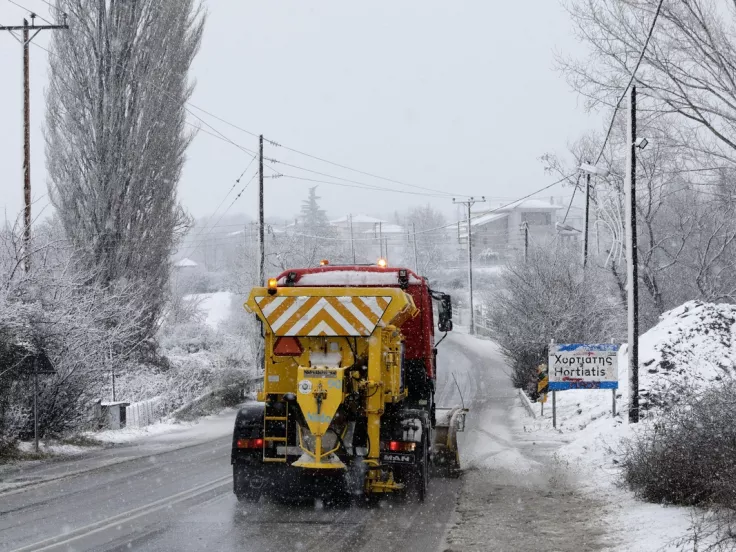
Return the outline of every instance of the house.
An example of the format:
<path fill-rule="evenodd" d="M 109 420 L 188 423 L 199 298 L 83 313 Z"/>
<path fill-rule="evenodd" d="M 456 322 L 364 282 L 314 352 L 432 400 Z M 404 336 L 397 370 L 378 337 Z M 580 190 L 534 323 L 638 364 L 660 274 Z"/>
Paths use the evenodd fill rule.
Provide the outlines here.
<path fill-rule="evenodd" d="M 197 267 L 198 263 L 188 258 L 184 258 L 173 264 L 176 269 L 191 269 Z"/>
<path fill-rule="evenodd" d="M 565 207 L 551 202 L 538 199 L 527 199 L 484 212 L 475 212 L 471 218 L 471 225 L 473 240 L 473 249 L 478 251 L 479 258 L 485 257 L 492 258 L 504 256 L 512 251 L 523 249 L 525 240 L 525 224 L 528 228 L 528 234 L 529 242 L 538 245 L 547 243 L 555 238 L 556 233 L 557 213 Z M 467 243 L 467 222 L 464 228 L 459 228 L 459 241 Z"/>
<path fill-rule="evenodd" d="M 362 214 L 356 215 L 348 215 L 329 221 L 330 225 L 337 229 L 338 233 L 343 237 L 350 237 L 352 228 L 353 235 L 356 236 L 370 232 L 375 230 L 376 234 L 381 233 L 384 226 L 391 225 L 388 221 Z"/>

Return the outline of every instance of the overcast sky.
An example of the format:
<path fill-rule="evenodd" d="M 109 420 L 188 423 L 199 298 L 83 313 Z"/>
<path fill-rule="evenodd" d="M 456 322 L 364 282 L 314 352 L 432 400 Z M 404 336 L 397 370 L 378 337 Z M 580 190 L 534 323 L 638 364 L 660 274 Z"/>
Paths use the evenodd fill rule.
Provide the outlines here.
<path fill-rule="evenodd" d="M 546 152 L 565 153 L 567 144 L 588 129 L 601 125 L 599 118 L 585 114 L 577 98 L 553 67 L 555 51 L 571 52 L 579 48 L 565 13 L 556 0 L 509 2 L 482 0 L 423 0 L 352 2 L 341 0 L 207 1 L 209 15 L 202 47 L 191 72 L 198 82 L 192 103 L 238 126 L 289 147 L 354 168 L 418 186 L 459 194 L 493 196 L 493 204 L 533 191 L 555 179 L 545 174 L 538 158 Z M 179 192 L 182 203 L 195 217 L 224 212 L 257 168 L 254 162 L 234 191 L 226 196 L 251 159 L 233 145 L 201 131 L 190 149 Z M 403 193 L 318 184 L 323 207 L 333 216 L 351 213 L 389 214 L 426 201 L 452 215 L 451 198 L 419 195 L 425 191 L 347 171 L 266 143 L 266 157 L 308 169 Z M 0 65 L 3 77 L 0 92 L 0 205 L 11 219 L 22 207 L 22 50 L 8 32 L 0 33 Z M 32 179 L 36 213 L 49 212 L 42 133 L 48 54 L 38 47 L 31 48 Z M 297 212 L 311 182 L 286 178 L 266 179 L 266 213 L 289 217 Z M 193 112 L 237 144 L 255 151 L 258 139 L 192 108 Z M 257 214 L 257 183 L 255 179 L 227 213 Z M 5 0 L 0 0 L 0 25 L 20 24 L 24 11 Z M 336 180 L 277 164 L 273 166 L 284 174 L 331 181 Z M 50 19 L 49 8 L 40 0 L 17 0 L 21 4 Z M 569 191 L 558 186 L 541 197 L 569 195 Z M 48 46 L 50 30 L 36 36 L 37 45 Z M 192 116 L 192 122 L 211 132 Z"/>

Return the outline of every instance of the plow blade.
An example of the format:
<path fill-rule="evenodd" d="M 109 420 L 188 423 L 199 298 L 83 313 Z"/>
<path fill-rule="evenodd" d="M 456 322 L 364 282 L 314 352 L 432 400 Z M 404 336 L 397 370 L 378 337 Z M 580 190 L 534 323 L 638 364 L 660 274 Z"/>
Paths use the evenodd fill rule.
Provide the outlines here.
<path fill-rule="evenodd" d="M 461 473 L 459 452 L 457 438 L 457 433 L 463 431 L 465 427 L 465 419 L 468 409 L 457 407 L 450 408 L 436 408 L 436 423 L 432 457 L 433 470 L 436 475 L 454 477 L 458 477 Z"/>

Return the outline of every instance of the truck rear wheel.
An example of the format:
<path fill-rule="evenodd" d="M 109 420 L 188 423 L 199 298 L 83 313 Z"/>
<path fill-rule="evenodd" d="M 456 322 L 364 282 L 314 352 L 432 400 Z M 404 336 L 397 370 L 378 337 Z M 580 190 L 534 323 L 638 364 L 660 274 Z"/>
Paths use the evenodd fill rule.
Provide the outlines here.
<path fill-rule="evenodd" d="M 416 463 L 408 472 L 405 480 L 407 496 L 412 496 L 417 498 L 420 502 L 424 502 L 428 491 L 429 479 L 429 462 L 428 447 L 425 439 L 421 444 L 421 451 Z"/>
<path fill-rule="evenodd" d="M 257 503 L 261 497 L 262 491 L 261 485 L 254 485 L 255 481 L 250 479 L 245 466 L 235 464 L 233 467 L 233 483 L 234 493 L 239 503 Z"/>

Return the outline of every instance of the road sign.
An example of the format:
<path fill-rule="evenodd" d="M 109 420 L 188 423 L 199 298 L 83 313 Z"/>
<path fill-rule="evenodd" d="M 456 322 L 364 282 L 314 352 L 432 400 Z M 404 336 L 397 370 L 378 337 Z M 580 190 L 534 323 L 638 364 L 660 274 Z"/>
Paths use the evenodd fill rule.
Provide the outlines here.
<path fill-rule="evenodd" d="M 548 385 L 548 370 L 546 364 L 540 364 L 537 369 L 538 380 L 537 391 L 539 395 L 538 402 L 544 403 L 547 401 Z"/>
<path fill-rule="evenodd" d="M 549 390 L 554 391 L 576 389 L 618 389 L 618 372 L 617 357 L 619 344 L 555 344 L 550 346 L 549 353 Z"/>

